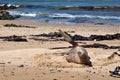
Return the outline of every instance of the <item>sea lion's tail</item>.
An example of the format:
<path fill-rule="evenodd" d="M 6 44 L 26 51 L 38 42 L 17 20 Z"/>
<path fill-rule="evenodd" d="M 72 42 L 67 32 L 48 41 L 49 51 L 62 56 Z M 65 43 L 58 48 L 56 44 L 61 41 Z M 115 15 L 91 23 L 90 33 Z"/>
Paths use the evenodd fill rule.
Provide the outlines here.
<path fill-rule="evenodd" d="M 66 41 L 73 45 L 73 47 L 79 46 L 78 45 L 78 43 L 77 43 L 73 40 L 72 39 L 68 34 L 67 32 L 63 32 L 63 31 L 59 29 L 60 34 L 64 37 L 65 41 Z"/>

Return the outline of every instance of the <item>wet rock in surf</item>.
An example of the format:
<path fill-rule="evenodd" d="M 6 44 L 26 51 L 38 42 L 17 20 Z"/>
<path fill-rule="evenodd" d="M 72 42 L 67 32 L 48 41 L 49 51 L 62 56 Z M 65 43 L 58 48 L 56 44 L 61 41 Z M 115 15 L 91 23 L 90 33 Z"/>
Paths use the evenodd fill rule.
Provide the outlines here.
<path fill-rule="evenodd" d="M 0 11 L 0 20 L 12 20 L 16 18 L 14 17 L 13 16 L 8 13 L 10 12 L 4 11 Z"/>
<path fill-rule="evenodd" d="M 22 5 L 17 5 L 5 4 L 1 4 L 0 6 L 0 10 L 6 10 L 11 9 L 15 9 L 21 6 Z"/>

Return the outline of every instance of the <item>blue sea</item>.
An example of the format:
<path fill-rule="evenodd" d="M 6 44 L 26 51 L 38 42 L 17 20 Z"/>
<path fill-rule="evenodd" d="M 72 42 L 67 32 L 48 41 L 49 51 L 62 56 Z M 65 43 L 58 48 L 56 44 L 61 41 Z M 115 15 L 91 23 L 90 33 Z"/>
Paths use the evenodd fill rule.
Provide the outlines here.
<path fill-rule="evenodd" d="M 11 15 L 19 15 L 22 17 L 18 19 L 20 20 L 35 20 L 39 22 L 46 23 L 68 24 L 72 24 L 89 23 L 96 23 L 96 22 L 100 23 L 109 24 L 120 23 L 120 0 L 0 0 L 0 4 L 7 4 L 18 5 L 22 5 L 24 6 L 16 9 L 8 10 L 8 13 L 9 11 Z M 109 8 L 104 8 L 107 6 Z"/>

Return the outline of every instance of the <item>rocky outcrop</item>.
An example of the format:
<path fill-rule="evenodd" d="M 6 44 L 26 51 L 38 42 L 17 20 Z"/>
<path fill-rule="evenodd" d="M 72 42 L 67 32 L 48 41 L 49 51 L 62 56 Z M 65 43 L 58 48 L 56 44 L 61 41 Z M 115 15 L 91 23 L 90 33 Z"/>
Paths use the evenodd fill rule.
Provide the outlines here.
<path fill-rule="evenodd" d="M 4 11 L 0 11 L 0 20 L 12 20 L 16 18 L 14 17 L 13 16 L 8 13 L 10 12 Z"/>
<path fill-rule="evenodd" d="M 21 17 L 19 15 L 13 16 L 8 13 L 10 12 L 5 11 L 11 9 L 15 9 L 19 7 L 20 7 L 20 5 L 16 5 L 6 4 L 1 4 L 0 7 L 0 20 L 12 20 L 16 18 L 17 18 Z"/>
<path fill-rule="evenodd" d="M 13 16 L 9 14 L 9 12 L 2 10 L 0 12 L 0 20 L 13 20 L 17 18 L 20 18 L 22 16 L 18 15 Z"/>
<path fill-rule="evenodd" d="M 20 7 L 20 5 L 16 5 L 6 4 L 1 4 L 0 6 L 0 10 L 6 10 L 11 9 L 15 9 L 19 7 Z"/>

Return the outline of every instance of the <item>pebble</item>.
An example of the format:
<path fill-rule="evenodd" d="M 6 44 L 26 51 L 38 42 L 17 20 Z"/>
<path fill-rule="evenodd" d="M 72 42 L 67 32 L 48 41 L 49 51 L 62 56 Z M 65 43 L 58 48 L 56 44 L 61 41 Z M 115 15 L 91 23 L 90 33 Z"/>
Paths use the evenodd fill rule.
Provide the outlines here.
<path fill-rule="evenodd" d="M 19 67 L 24 67 L 23 63 L 22 65 L 18 66 Z"/>

